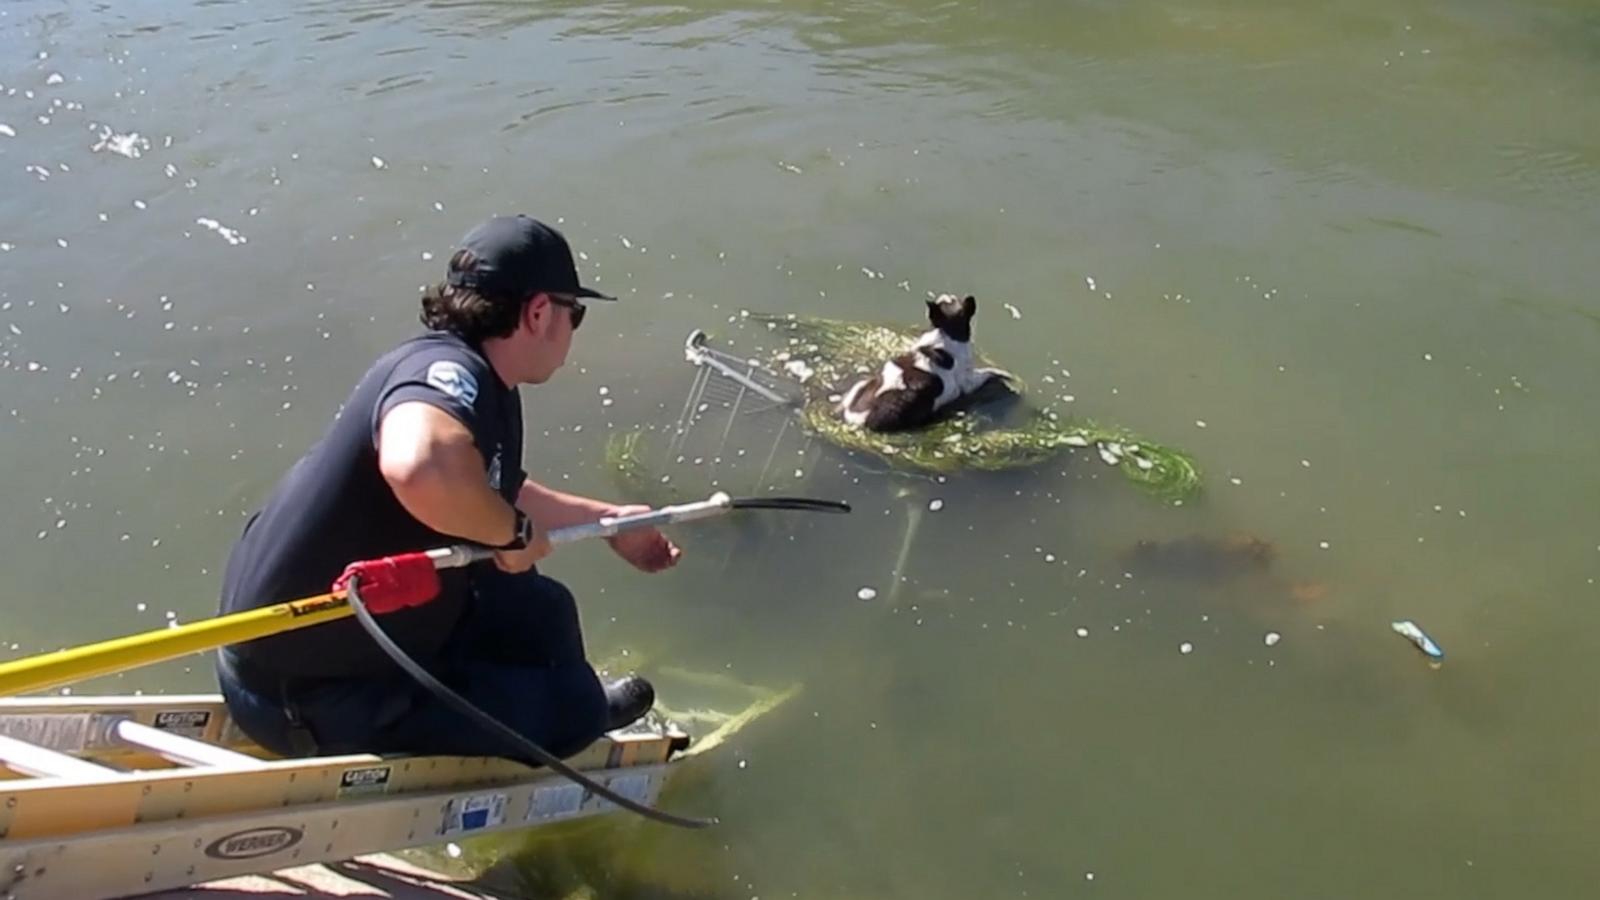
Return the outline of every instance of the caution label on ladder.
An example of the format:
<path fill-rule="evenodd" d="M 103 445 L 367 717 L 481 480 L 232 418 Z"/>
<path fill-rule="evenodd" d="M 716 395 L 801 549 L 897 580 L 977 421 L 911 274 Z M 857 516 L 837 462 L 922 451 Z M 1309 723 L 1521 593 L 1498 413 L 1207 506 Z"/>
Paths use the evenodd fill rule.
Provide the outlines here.
<path fill-rule="evenodd" d="M 203 737 L 212 715 L 209 710 L 163 710 L 156 713 L 152 724 L 156 729 L 196 739 Z"/>
<path fill-rule="evenodd" d="M 342 797 L 387 793 L 391 775 L 391 766 L 373 766 L 348 769 L 341 774 L 337 797 Z"/>

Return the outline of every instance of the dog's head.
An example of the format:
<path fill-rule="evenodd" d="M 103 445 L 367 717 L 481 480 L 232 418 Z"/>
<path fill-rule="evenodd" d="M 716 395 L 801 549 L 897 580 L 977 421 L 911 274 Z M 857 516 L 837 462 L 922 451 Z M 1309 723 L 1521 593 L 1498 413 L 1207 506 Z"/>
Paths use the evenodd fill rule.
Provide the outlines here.
<path fill-rule="evenodd" d="M 976 298 L 970 295 L 960 299 L 951 294 L 942 294 L 937 299 L 926 301 L 930 323 L 952 341 L 967 342 L 971 340 L 971 321 L 976 311 Z"/>

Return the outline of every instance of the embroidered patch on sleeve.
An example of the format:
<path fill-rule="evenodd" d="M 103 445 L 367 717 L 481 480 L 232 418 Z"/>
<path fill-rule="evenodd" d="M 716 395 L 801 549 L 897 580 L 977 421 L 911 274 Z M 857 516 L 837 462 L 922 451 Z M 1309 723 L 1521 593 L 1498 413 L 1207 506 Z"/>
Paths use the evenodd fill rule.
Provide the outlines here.
<path fill-rule="evenodd" d="M 425 382 L 470 406 L 474 403 L 478 395 L 478 386 L 474 377 L 465 367 L 453 361 L 441 360 L 431 364 L 427 371 Z"/>

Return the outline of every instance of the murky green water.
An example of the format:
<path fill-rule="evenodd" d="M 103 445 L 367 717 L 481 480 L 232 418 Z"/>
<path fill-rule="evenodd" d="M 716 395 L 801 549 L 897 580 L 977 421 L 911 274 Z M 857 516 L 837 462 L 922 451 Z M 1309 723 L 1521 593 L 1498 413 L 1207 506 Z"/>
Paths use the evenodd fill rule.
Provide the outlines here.
<path fill-rule="evenodd" d="M 857 2 L 128 2 L 100 4 L 8 0 L 0 9 L 0 500 L 8 612 L 0 639 L 17 655 L 210 614 L 220 565 L 244 515 L 320 429 L 370 358 L 414 329 L 415 295 L 465 228 L 496 210 L 559 218 L 594 276 L 625 300 L 590 317 L 569 372 L 527 396 L 530 470 L 566 487 L 611 495 L 601 451 L 609 431 L 675 420 L 690 381 L 680 341 L 744 309 L 914 321 L 926 290 L 976 293 L 980 345 L 1068 411 L 1131 427 L 1197 456 L 1208 490 L 1180 508 L 1152 501 L 1091 457 L 938 483 L 893 478 L 817 445 L 784 459 L 807 473 L 806 490 L 853 501 L 853 518 L 797 525 L 716 522 L 679 532 L 692 555 L 674 574 L 646 581 L 587 546 L 564 551 L 548 568 L 580 591 L 594 653 L 703 668 L 806 691 L 734 743 L 679 803 L 725 820 L 713 834 L 671 839 L 672 863 L 727 897 L 1590 897 L 1600 801 L 1595 577 L 1600 574 L 1600 431 L 1593 371 L 1600 344 L 1600 17 L 1583 2 L 1343 3 Z M 1126 576 L 1119 556 L 1137 540 L 1242 531 L 1278 547 L 1269 574 L 1217 584 Z M 83 690 L 209 690 L 202 663 L 136 672 Z M 1436 672 L 1388 628 L 1396 617 L 1420 621 L 1450 655 Z M 614 851 L 620 871 L 661 838 L 622 828 Z M 901 585 L 891 572 L 912 518 L 917 519 Z"/>

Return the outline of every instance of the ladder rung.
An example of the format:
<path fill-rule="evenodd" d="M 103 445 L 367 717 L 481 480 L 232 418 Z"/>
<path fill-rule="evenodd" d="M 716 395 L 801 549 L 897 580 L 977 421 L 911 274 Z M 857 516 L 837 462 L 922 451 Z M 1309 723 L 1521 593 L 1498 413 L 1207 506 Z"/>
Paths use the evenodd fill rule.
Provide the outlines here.
<path fill-rule="evenodd" d="M 173 762 L 191 766 L 211 766 L 235 769 L 263 767 L 265 763 L 255 757 L 181 735 L 144 725 L 131 719 L 122 719 L 114 726 L 114 733 L 120 741 L 150 750 Z"/>
<path fill-rule="evenodd" d="M 121 774 L 116 770 L 54 750 L 0 734 L 0 762 L 14 771 L 31 776 L 93 778 L 97 779 Z"/>

